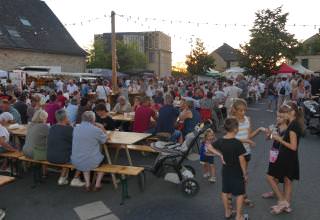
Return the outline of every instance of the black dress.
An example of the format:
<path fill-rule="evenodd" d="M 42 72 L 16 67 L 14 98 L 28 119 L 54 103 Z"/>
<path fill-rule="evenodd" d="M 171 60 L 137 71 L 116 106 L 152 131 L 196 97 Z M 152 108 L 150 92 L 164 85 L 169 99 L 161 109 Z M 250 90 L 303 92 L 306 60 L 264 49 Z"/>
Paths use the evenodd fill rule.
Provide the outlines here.
<path fill-rule="evenodd" d="M 277 169 L 275 163 L 276 162 L 270 162 L 269 160 L 269 164 L 267 173 L 269 176 L 273 176 L 277 173 Z M 274 141 L 272 145 L 271 150 L 274 150 L 279 151 L 281 143 L 277 141 Z M 281 131 L 283 132 L 279 132 L 279 136 L 283 137 L 283 136 L 285 132 L 286 131 Z"/>
<path fill-rule="evenodd" d="M 290 179 L 291 180 L 299 180 L 299 170 L 298 149 L 294 151 L 282 145 L 280 145 L 278 158 L 277 159 L 274 164 L 273 171 L 273 175 L 270 175 L 278 179 L 280 183 L 284 183 L 284 177 L 286 177 Z M 284 134 L 283 140 L 287 142 L 289 142 L 290 139 L 289 135 L 290 131 L 295 132 L 297 136 L 298 145 L 299 145 L 299 141 L 301 134 L 301 129 L 299 123 L 296 121 L 292 121 L 289 125 L 287 129 Z"/>

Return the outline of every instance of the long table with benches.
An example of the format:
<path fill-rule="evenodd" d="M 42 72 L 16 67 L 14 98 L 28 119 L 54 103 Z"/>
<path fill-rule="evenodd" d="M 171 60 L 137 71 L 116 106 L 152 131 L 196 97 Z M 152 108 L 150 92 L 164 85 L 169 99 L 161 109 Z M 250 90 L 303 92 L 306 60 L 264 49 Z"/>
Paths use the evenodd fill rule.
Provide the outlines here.
<path fill-rule="evenodd" d="M 99 167 L 93 170 L 93 171 L 97 172 L 101 172 L 111 174 L 117 174 L 121 176 L 122 193 L 121 196 L 121 204 L 123 204 L 125 199 L 129 197 L 128 194 L 128 185 L 126 176 L 137 176 L 140 184 L 140 188 L 143 192 L 145 184 L 145 176 L 143 167 L 126 166 L 120 165 L 104 164 Z M 33 168 L 34 178 L 34 182 L 36 185 L 38 180 L 36 172 L 41 172 L 41 165 L 43 165 L 62 168 L 66 168 L 72 170 L 76 168 L 71 164 L 57 164 L 51 163 L 45 160 L 41 161 L 30 159 L 25 156 L 20 152 L 7 152 L 5 153 L 0 153 L 0 157 L 8 159 L 10 161 L 14 160 L 17 161 L 22 161 L 31 163 L 38 166 Z M 11 173 L 13 168 L 13 163 L 11 163 Z"/>

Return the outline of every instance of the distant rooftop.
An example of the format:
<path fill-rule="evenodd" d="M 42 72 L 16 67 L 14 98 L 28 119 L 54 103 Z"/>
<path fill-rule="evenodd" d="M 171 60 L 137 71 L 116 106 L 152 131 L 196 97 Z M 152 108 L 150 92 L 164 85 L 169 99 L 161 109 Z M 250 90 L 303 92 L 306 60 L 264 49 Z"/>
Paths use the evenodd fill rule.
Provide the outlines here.
<path fill-rule="evenodd" d="M 213 52 L 215 52 L 221 56 L 225 61 L 237 61 L 239 60 L 238 55 L 238 51 L 229 45 L 225 43 L 223 45 L 218 48 Z"/>
<path fill-rule="evenodd" d="M 47 5 L 45 2 L 38 0 L 0 0 L 0 49 L 14 49 L 38 52 L 60 54 L 82 56 L 86 56 L 86 52 L 80 47 L 78 45 L 63 25 Z"/>

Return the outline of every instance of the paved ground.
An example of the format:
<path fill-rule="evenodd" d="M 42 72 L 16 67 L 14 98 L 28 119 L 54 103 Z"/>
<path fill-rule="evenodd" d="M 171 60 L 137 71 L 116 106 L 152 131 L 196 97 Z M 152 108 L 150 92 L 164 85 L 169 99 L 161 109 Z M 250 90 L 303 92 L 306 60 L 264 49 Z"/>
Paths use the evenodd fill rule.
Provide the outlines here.
<path fill-rule="evenodd" d="M 32 220 L 43 219 L 59 219 L 63 220 L 94 219 L 104 220 L 119 219 L 123 220 L 128 219 L 133 220 L 150 219 L 157 220 L 164 219 L 168 220 L 175 219 L 199 219 L 204 220 L 223 219 L 223 207 L 220 199 L 221 181 L 219 174 L 217 184 L 211 184 L 202 178 L 199 162 L 187 162 L 194 166 L 198 172 L 197 179 L 200 183 L 201 189 L 199 194 L 193 198 L 186 198 L 181 194 L 179 186 L 166 182 L 151 175 L 147 174 L 147 187 L 144 193 L 139 192 L 136 178 L 129 178 L 129 192 L 132 197 L 124 206 L 120 206 L 120 190 L 115 191 L 110 184 L 106 184 L 100 193 L 86 193 L 80 189 L 68 187 L 59 187 L 55 184 L 58 177 L 54 174 L 50 175 L 46 183 L 35 189 L 30 188 L 32 180 L 30 174 L 12 184 L 0 189 L 0 207 L 6 207 L 8 215 L 7 219 L 19 220 L 24 219 Z M 252 219 L 267 220 L 271 219 L 292 220 L 315 220 L 320 219 L 320 213 L 318 203 L 320 196 L 320 178 L 319 174 L 320 164 L 319 160 L 320 152 L 320 137 L 308 135 L 300 143 L 300 154 L 301 180 L 295 183 L 292 207 L 294 211 L 290 214 L 285 214 L 278 216 L 272 216 L 269 212 L 269 207 L 274 204 L 276 200 L 263 200 L 259 195 L 269 189 L 265 179 L 265 174 L 267 167 L 268 152 L 271 142 L 266 142 L 262 135 L 256 138 L 257 147 L 253 151 L 253 157 L 250 167 L 248 194 L 255 203 L 256 207 L 245 209 Z M 274 114 L 265 111 L 266 107 L 263 103 L 250 106 L 249 114 L 253 121 L 255 127 L 270 125 L 274 120 Z M 137 164 L 151 164 L 154 158 L 150 155 L 146 157 L 136 154 L 133 161 Z M 220 174 L 220 163 L 217 166 Z"/>

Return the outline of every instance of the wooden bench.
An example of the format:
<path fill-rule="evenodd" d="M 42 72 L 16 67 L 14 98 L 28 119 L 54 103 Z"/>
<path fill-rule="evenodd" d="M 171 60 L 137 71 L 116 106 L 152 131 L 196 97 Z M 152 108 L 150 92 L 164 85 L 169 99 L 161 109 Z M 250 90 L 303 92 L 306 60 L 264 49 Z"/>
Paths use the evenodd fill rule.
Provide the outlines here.
<path fill-rule="evenodd" d="M 119 204 L 123 205 L 125 199 L 130 198 L 128 194 L 128 185 L 126 176 L 139 176 L 138 181 L 141 191 L 143 191 L 145 186 L 145 177 L 144 168 L 142 167 L 127 166 L 117 165 L 105 164 L 93 170 L 96 172 L 100 172 L 112 174 L 117 174 L 121 176 L 120 180 L 121 180 L 122 191 L 121 196 L 121 203 Z"/>
<path fill-rule="evenodd" d="M 13 159 L 17 159 L 22 156 L 23 156 L 23 153 L 21 152 L 16 151 L 14 152 L 8 152 L 0 153 L 0 157 Z"/>
<path fill-rule="evenodd" d="M 10 169 L 10 176 L 14 176 L 15 175 L 14 172 L 14 164 L 16 168 L 17 171 L 18 169 L 18 161 L 16 161 L 20 158 L 19 157 L 23 156 L 23 153 L 21 152 L 16 151 L 14 152 L 8 152 L 0 153 L 0 157 L 7 159 L 8 159 L 8 161 Z"/>
<path fill-rule="evenodd" d="M 151 147 L 146 145 L 125 145 L 127 146 L 121 145 L 108 145 L 111 147 L 119 149 L 119 148 L 124 149 L 125 149 L 126 146 L 129 150 L 144 152 L 156 153 L 158 152 Z"/>
<path fill-rule="evenodd" d="M 50 163 L 49 161 L 43 160 L 35 160 L 25 157 L 26 156 L 22 156 L 18 158 L 19 160 L 27 162 L 40 164 L 43 165 L 51 166 L 55 167 L 71 169 L 71 170 L 75 169 L 74 165 L 70 164 L 60 164 Z"/>
<path fill-rule="evenodd" d="M 0 186 L 3 186 L 14 181 L 15 179 L 16 178 L 12 177 L 0 175 Z"/>
<path fill-rule="evenodd" d="M 127 145 L 127 147 L 129 150 L 140 151 L 145 152 L 156 153 L 158 152 L 151 147 L 146 145 Z"/>

